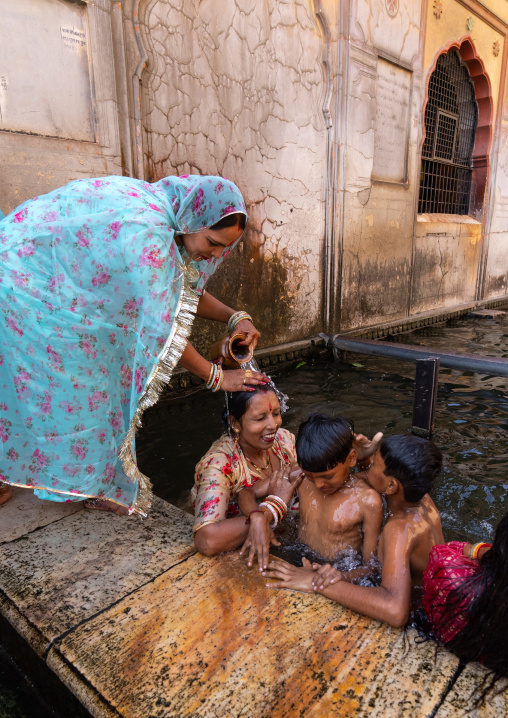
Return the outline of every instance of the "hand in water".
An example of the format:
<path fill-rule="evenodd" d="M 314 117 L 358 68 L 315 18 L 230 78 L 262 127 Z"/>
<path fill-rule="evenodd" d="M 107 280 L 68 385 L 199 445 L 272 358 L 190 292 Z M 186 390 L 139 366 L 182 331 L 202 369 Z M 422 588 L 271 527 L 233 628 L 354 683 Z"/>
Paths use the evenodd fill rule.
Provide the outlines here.
<path fill-rule="evenodd" d="M 342 580 L 342 573 L 328 564 L 321 565 L 319 564 L 312 564 L 312 568 L 315 572 L 312 581 L 312 586 L 315 591 L 324 589 L 328 586 Z"/>
<path fill-rule="evenodd" d="M 303 480 L 304 476 L 299 466 L 295 465 L 291 467 L 285 467 L 279 470 L 275 471 L 270 479 L 268 489 L 268 494 L 276 495 L 284 501 L 288 506 L 296 490 Z"/>
<path fill-rule="evenodd" d="M 279 579 L 278 583 L 265 584 L 268 588 L 297 590 L 304 592 L 313 593 L 312 580 L 314 573 L 310 561 L 303 557 L 303 567 L 296 567 L 281 561 L 276 561 L 268 563 L 268 570 L 263 572 L 264 577 L 272 579 Z"/>
<path fill-rule="evenodd" d="M 255 327 L 249 320 L 244 319 L 237 324 L 233 333 L 242 332 L 247 335 L 243 341 L 239 342 L 240 346 L 251 346 L 253 352 L 256 348 L 257 344 L 260 337 L 260 333 Z"/>
<path fill-rule="evenodd" d="M 245 542 L 240 551 L 241 556 L 249 549 L 248 562 L 248 567 L 252 566 L 256 553 L 260 572 L 267 568 L 270 545 L 280 546 L 280 542 L 276 539 L 272 529 L 269 527 L 269 522 L 272 518 L 271 514 L 267 516 L 266 512 L 258 513 L 257 512 L 250 515 L 250 524 L 249 533 Z"/>
<path fill-rule="evenodd" d="M 268 383 L 268 378 L 262 373 L 250 370 L 238 369 L 233 370 L 224 370 L 224 377 L 220 388 L 224 391 L 232 392 L 237 391 L 245 391 L 249 390 L 249 387 Z"/>
<path fill-rule="evenodd" d="M 377 450 L 383 436 L 383 432 L 377 432 L 371 441 L 365 436 L 361 434 L 355 434 L 353 440 L 353 447 L 356 452 L 358 461 L 363 461 L 373 455 Z"/>

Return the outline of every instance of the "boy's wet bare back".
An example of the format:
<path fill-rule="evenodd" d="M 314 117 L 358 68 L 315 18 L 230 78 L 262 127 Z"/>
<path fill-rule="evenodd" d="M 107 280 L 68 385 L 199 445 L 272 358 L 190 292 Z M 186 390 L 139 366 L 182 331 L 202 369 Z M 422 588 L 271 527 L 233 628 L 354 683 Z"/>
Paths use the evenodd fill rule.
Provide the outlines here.
<path fill-rule="evenodd" d="M 382 503 L 378 494 L 358 475 L 349 474 L 349 467 L 339 475 L 343 464 L 323 474 L 312 474 L 306 471 L 306 477 L 299 488 L 300 509 L 299 528 L 299 539 L 322 557 L 333 561 L 342 549 L 350 547 L 357 551 L 361 551 L 366 562 L 375 551 L 382 520 Z"/>
<path fill-rule="evenodd" d="M 423 582 L 423 575 L 427 565 L 430 551 L 435 545 L 444 543 L 439 512 L 429 495 L 425 495 L 415 507 L 410 505 L 396 509 L 389 517 L 380 539 L 378 553 L 380 561 L 384 563 L 384 554 L 387 541 L 395 541 L 399 538 L 405 543 L 411 574 L 411 582 L 413 586 L 421 586 Z"/>

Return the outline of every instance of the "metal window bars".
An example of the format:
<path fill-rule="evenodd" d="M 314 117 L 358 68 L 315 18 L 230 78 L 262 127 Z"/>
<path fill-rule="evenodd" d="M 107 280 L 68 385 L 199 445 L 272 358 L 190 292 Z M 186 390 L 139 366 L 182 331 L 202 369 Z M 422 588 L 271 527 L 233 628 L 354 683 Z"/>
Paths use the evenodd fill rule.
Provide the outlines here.
<path fill-rule="evenodd" d="M 422 151 L 418 213 L 468 214 L 472 171 L 472 156 L 478 119 L 478 108 L 475 97 L 474 86 L 467 67 L 462 61 L 456 50 L 452 50 L 439 57 L 434 71 L 429 81 L 428 100 L 425 110 L 425 127 L 426 135 Z"/>

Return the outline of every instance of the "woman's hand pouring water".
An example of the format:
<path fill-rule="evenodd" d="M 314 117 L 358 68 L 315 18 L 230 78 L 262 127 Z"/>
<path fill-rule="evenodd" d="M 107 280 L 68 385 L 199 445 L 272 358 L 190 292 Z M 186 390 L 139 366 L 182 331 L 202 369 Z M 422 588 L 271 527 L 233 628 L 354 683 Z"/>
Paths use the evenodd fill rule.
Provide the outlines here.
<path fill-rule="evenodd" d="M 257 344 L 260 337 L 260 333 L 252 323 L 249 320 L 245 319 L 238 323 L 235 327 L 234 333 L 241 332 L 247 334 L 244 340 L 240 342 L 241 345 L 246 346 L 250 346 L 253 352 L 256 348 Z"/>

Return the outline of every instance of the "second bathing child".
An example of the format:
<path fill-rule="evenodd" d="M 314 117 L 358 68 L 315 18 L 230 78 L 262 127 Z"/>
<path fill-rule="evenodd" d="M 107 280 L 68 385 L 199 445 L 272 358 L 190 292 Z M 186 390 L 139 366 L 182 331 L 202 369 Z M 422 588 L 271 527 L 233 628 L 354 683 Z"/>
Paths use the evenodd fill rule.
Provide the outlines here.
<path fill-rule="evenodd" d="M 361 557 L 365 563 L 375 554 L 383 516 L 383 506 L 379 494 L 369 486 L 361 475 L 351 473 L 357 462 L 357 457 L 362 461 L 373 454 L 382 436 L 378 433 L 372 441 L 361 435 L 355 435 L 352 423 L 346 419 L 322 414 L 312 414 L 300 427 L 296 443 L 297 462 L 305 477 L 299 487 L 299 521 L 298 534 L 299 540 L 308 546 L 314 558 L 334 562 L 345 549 Z M 256 491 L 255 486 L 241 490 L 241 494 Z M 239 501 L 241 508 L 244 501 Z"/>

